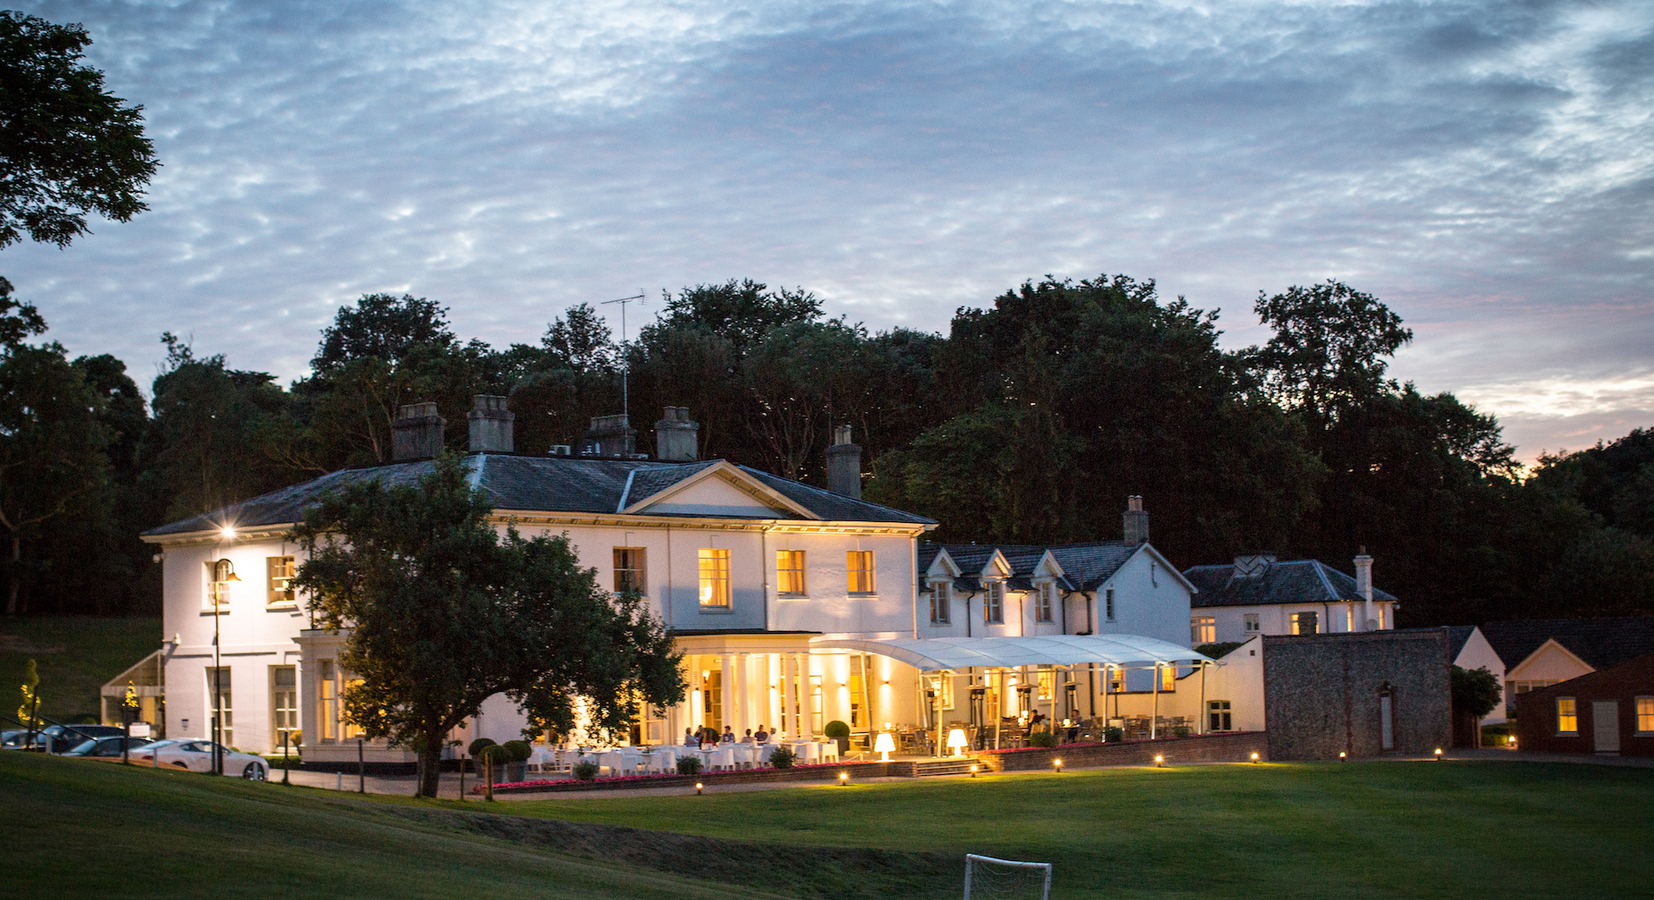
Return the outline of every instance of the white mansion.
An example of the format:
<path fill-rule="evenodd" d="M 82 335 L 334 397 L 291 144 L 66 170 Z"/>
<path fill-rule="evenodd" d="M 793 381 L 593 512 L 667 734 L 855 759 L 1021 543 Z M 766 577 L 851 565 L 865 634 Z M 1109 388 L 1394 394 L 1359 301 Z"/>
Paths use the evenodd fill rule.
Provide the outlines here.
<path fill-rule="evenodd" d="M 696 460 L 697 430 L 682 408 L 670 408 L 657 426 L 655 460 L 635 455 L 624 416 L 597 419 L 589 446 L 542 456 L 516 454 L 504 398 L 480 397 L 470 416 L 469 477 L 494 505 L 495 522 L 526 534 L 565 534 L 606 587 L 641 590 L 683 651 L 688 695 L 678 706 L 641 711 L 629 737 L 633 743 L 675 743 L 689 727 L 775 728 L 788 737 L 818 735 L 835 718 L 862 734 L 902 727 L 929 731 L 958 722 L 988 724 L 1035 708 L 1056 720 L 1123 715 L 1132 710 L 1184 714 L 1201 730 L 1204 702 L 1189 675 L 1204 658 L 1188 650 L 1191 583 L 1150 546 L 1140 499 L 1126 513 L 1127 540 L 1062 549 L 922 545 L 934 521 L 860 499 L 860 454 L 843 428 L 829 452 L 829 491 L 719 460 Z M 307 764 L 356 761 L 357 737 L 341 717 L 340 696 L 352 677 L 336 661 L 344 636 L 314 628 L 290 581 L 302 557 L 286 535 L 324 492 L 365 478 L 408 483 L 429 472 L 445 426 L 431 403 L 405 407 L 395 427 L 396 463 L 336 473 L 144 533 L 164 554 L 164 732 L 177 736 L 210 734 L 217 715 L 225 743 L 260 752 L 281 747 L 283 734 L 301 729 Z M 495 697 L 458 737 L 517 738 L 526 722 L 504 697 Z M 368 742 L 367 759 L 380 764 L 409 762 L 412 754 Z"/>

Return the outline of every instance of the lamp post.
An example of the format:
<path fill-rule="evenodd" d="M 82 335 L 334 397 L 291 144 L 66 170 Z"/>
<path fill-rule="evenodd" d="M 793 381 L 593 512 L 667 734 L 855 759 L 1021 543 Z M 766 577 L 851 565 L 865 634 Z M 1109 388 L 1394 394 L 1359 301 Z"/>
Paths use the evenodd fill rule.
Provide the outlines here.
<path fill-rule="evenodd" d="M 222 724 L 222 692 L 220 608 L 227 599 L 228 582 L 241 582 L 235 573 L 233 562 L 227 558 L 220 558 L 214 565 L 213 606 L 214 634 L 214 663 L 212 721 L 214 753 L 213 772 L 217 775 L 223 775 Z M 226 525 L 221 530 L 221 537 L 225 540 L 234 540 L 236 533 L 233 526 Z"/>

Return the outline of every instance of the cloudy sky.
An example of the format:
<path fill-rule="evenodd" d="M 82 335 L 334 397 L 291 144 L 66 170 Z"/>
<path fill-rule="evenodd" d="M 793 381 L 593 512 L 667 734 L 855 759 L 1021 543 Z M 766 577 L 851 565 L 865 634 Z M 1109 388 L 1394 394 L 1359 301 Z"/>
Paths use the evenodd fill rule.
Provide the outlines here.
<path fill-rule="evenodd" d="M 1628 2 L 879 2 L 875 3 L 529 2 L 80 2 L 21 4 L 51 21 L 85 23 L 110 90 L 142 106 L 162 163 L 145 213 L 126 225 L 101 223 L 67 250 L 19 244 L 0 253 L 0 267 L 74 353 L 114 352 L 146 384 L 161 358 L 160 332 L 192 335 L 197 354 L 224 353 L 233 366 L 299 377 L 336 308 L 367 292 L 407 292 L 445 303 L 457 332 L 498 345 L 534 341 L 567 306 L 647 292 L 628 324 L 658 311 L 660 289 L 743 277 L 815 290 L 829 311 L 869 325 L 945 331 L 956 306 L 981 306 L 1027 278 L 1127 273 L 1221 313 L 1229 347 L 1266 340 L 1250 310 L 1257 294 L 1334 277 L 1381 297 L 1417 332 L 1393 372 L 1497 414 L 1524 458 L 1654 425 L 1654 4 Z"/>

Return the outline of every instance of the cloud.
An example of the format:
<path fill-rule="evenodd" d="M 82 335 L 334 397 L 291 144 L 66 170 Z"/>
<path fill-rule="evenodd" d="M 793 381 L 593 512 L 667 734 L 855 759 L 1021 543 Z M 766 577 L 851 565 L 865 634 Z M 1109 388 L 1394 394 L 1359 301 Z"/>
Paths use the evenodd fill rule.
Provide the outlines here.
<path fill-rule="evenodd" d="M 195 333 L 198 348 L 245 367 L 299 376 L 333 310 L 367 291 L 406 291 L 448 304 L 459 332 L 498 344 L 531 340 L 568 304 L 744 276 L 815 289 L 833 311 L 870 323 L 945 330 L 954 307 L 981 304 L 1028 277 L 1126 272 L 1223 314 L 1233 343 L 1259 342 L 1250 309 L 1257 292 L 1337 277 L 1385 299 L 1420 331 L 1394 371 L 1435 391 L 1514 383 L 1538 368 L 1595 380 L 1647 369 L 1650 311 L 1654 176 L 1654 23 L 1640 4 L 1370 3 L 1335 4 L 887 3 L 495 3 L 185 4 L 35 4 L 30 11 L 92 29 L 92 57 L 116 92 L 143 104 L 163 162 L 146 213 L 127 225 L 104 225 L 69 249 L 9 248 L 0 265 L 77 352 L 114 352 L 142 372 L 160 358 L 159 332 Z M 1489 388 L 1482 408 L 1535 421 L 1549 417 Z M 1654 388 L 1628 387 L 1624 409 L 1654 409 Z"/>

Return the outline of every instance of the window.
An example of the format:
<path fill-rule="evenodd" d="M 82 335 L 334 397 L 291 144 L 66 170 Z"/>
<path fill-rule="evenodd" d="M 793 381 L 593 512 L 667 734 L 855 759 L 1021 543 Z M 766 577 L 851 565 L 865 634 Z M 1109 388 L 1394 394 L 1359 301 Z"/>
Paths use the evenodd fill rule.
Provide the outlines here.
<path fill-rule="evenodd" d="M 797 550 L 779 550 L 776 557 L 778 593 L 785 595 L 802 595 L 806 594 L 805 569 L 805 552 Z"/>
<path fill-rule="evenodd" d="M 222 559 L 206 564 L 208 582 L 205 600 L 205 608 L 209 611 L 217 610 L 222 613 L 229 612 L 231 592 L 231 582 L 239 579 L 235 576 L 233 564 L 227 559 Z"/>
<path fill-rule="evenodd" d="M 1043 622 L 1051 622 L 1058 592 L 1058 587 L 1055 582 L 1043 582 L 1038 587 L 1038 594 L 1036 602 L 1036 621 Z"/>
<path fill-rule="evenodd" d="M 1176 688 L 1177 667 L 1174 665 L 1163 665 L 1159 667 L 1160 681 L 1159 691 L 1163 692 L 1173 692 Z"/>
<path fill-rule="evenodd" d="M 614 592 L 618 594 L 630 591 L 640 594 L 646 593 L 647 588 L 645 562 L 645 549 L 638 547 L 614 547 L 613 552 Z"/>
<path fill-rule="evenodd" d="M 955 709 L 953 676 L 945 673 L 939 680 L 939 695 L 941 709 Z"/>
<path fill-rule="evenodd" d="M 1232 730 L 1232 717 L 1231 702 L 1226 700 L 1216 700 L 1207 702 L 1209 719 L 1208 731 L 1216 732 Z"/>
<path fill-rule="evenodd" d="M 1312 635 L 1317 633 L 1318 618 L 1316 612 L 1302 612 L 1291 614 L 1292 635 Z"/>
<path fill-rule="evenodd" d="M 700 605 L 704 608 L 728 609 L 731 604 L 730 579 L 730 550 L 703 548 L 698 551 L 699 557 L 699 565 Z"/>
<path fill-rule="evenodd" d="M 991 581 L 983 583 L 984 599 L 984 622 L 988 624 L 1003 623 L 1004 582 Z"/>
<path fill-rule="evenodd" d="M 1259 614 L 1254 613 L 1244 614 L 1244 630 L 1246 634 L 1250 635 L 1258 633 L 1260 629 Z"/>
<path fill-rule="evenodd" d="M 1039 700 L 1052 700 L 1054 687 L 1054 672 L 1050 670 L 1041 670 L 1036 673 L 1037 687 L 1037 695 Z"/>
<path fill-rule="evenodd" d="M 267 557 L 268 590 L 267 601 L 268 606 L 291 606 L 296 604 L 296 593 L 292 586 L 292 581 L 296 574 L 295 557 L 290 556 Z"/>
<path fill-rule="evenodd" d="M 322 740 L 332 741 L 338 738 L 337 724 L 339 715 L 338 690 L 333 661 L 323 660 L 320 664 L 320 670 L 318 679 L 319 693 L 318 716 Z"/>
<path fill-rule="evenodd" d="M 342 737 L 346 739 L 358 738 L 363 736 L 363 730 L 359 725 L 346 721 L 342 721 Z M 346 693 L 352 688 L 358 687 L 363 683 L 363 679 L 348 679 L 343 686 Z"/>
<path fill-rule="evenodd" d="M 1635 699 L 1636 721 L 1636 730 L 1639 735 L 1654 733 L 1654 696 L 1640 696 Z"/>
<path fill-rule="evenodd" d="M 1214 643 L 1216 639 L 1216 633 L 1215 618 L 1207 616 L 1196 616 L 1191 618 L 1191 643 L 1197 646 L 1204 644 Z"/>
<path fill-rule="evenodd" d="M 230 667 L 226 666 L 216 669 L 209 667 L 205 670 L 208 681 L 209 696 L 216 694 L 216 713 L 219 725 L 219 733 L 216 737 L 219 742 L 227 746 L 233 746 L 232 672 Z M 209 711 L 209 720 L 214 713 Z"/>
<path fill-rule="evenodd" d="M 1557 719 L 1557 731 L 1558 735 L 1574 736 L 1578 734 L 1576 704 L 1575 698 L 1569 697 L 1561 697 L 1556 699 Z"/>
<path fill-rule="evenodd" d="M 951 620 L 951 585 L 947 582 L 936 582 L 931 585 L 930 598 L 930 622 L 935 625 L 949 624 Z"/>
<path fill-rule="evenodd" d="M 1105 617 L 1106 621 L 1114 621 L 1116 616 L 1115 597 L 1114 589 L 1110 588 L 1105 590 Z"/>
<path fill-rule="evenodd" d="M 272 750 L 279 750 L 283 745 L 283 735 L 289 735 L 298 729 L 298 717 L 296 682 L 296 669 L 292 666 L 271 667 Z M 289 739 L 289 750 L 296 749 Z"/>
<path fill-rule="evenodd" d="M 874 568 L 874 551 L 847 551 L 848 592 L 852 594 L 871 594 L 875 592 Z"/>

